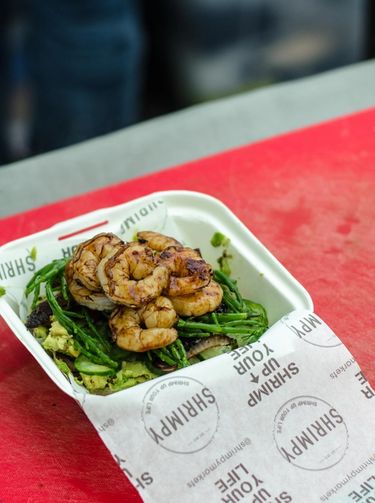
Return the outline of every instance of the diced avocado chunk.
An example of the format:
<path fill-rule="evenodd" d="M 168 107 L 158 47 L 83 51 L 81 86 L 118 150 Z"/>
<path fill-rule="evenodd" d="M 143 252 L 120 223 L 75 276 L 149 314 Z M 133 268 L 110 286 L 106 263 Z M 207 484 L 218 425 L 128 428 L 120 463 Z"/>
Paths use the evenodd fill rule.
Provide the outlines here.
<path fill-rule="evenodd" d="M 51 324 L 50 330 L 49 332 L 55 336 L 63 336 L 72 337 L 67 331 L 57 320 L 53 320 Z"/>
<path fill-rule="evenodd" d="M 80 372 L 80 379 L 78 383 L 84 385 L 91 393 L 103 393 L 120 391 L 157 377 L 157 375 L 152 373 L 143 362 L 124 362 L 122 364 L 122 368 L 114 376 L 96 375 L 90 375 Z"/>
<path fill-rule="evenodd" d="M 150 379 L 156 376 L 153 374 L 143 362 L 137 361 L 123 361 L 121 371 L 125 377 L 132 377 L 136 378 L 142 376 L 149 376 Z"/>
<path fill-rule="evenodd" d="M 62 359 L 58 358 L 58 356 L 54 355 L 54 361 L 57 366 L 61 372 L 67 376 L 72 373 L 67 363 Z"/>
<path fill-rule="evenodd" d="M 42 342 L 47 338 L 48 334 L 48 328 L 44 326 L 41 325 L 33 329 L 33 334 L 36 339 L 41 342 Z"/>
<path fill-rule="evenodd" d="M 93 392 L 100 391 L 104 390 L 107 386 L 109 377 L 108 376 L 92 375 L 88 375 L 81 373 L 80 375 L 82 379 L 83 384 L 88 390 Z"/>
<path fill-rule="evenodd" d="M 53 352 L 59 352 L 76 358 L 79 354 L 79 350 L 76 349 L 74 343 L 74 339 L 58 321 L 54 320 L 52 323 L 47 336 L 42 343 L 43 348 L 48 351 Z"/>
<path fill-rule="evenodd" d="M 137 361 L 126 362 L 126 361 L 122 363 L 122 368 L 116 374 L 116 376 L 109 381 L 109 387 L 111 391 L 119 391 L 131 387 L 135 385 L 149 380 L 158 376 L 151 372 L 144 363 Z"/>

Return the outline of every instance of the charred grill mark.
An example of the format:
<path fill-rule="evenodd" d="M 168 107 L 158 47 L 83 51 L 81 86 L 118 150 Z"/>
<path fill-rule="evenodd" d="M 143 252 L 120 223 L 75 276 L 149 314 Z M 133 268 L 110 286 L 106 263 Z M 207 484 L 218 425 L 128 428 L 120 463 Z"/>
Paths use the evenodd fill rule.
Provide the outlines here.
<path fill-rule="evenodd" d="M 49 327 L 51 323 L 50 318 L 52 315 L 52 310 L 49 305 L 47 299 L 38 304 L 36 308 L 31 312 L 27 319 L 25 324 L 28 329 L 32 329 L 41 326 Z M 66 308 L 68 304 L 62 296 L 63 295 L 59 295 L 55 298 L 61 307 Z"/>
<path fill-rule="evenodd" d="M 186 268 L 189 273 L 198 277 L 198 278 L 203 280 L 207 278 L 208 279 L 207 283 L 211 278 L 213 273 L 212 267 L 208 263 L 203 260 L 200 260 L 188 258 L 186 262 Z"/>

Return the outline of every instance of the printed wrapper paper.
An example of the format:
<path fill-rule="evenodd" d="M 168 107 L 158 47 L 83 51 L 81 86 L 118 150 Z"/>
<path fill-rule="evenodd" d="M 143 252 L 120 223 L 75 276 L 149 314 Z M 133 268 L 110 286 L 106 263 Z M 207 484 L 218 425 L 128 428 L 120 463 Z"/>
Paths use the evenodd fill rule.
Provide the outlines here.
<path fill-rule="evenodd" d="M 294 502 L 375 502 L 375 403 L 374 392 L 352 356 L 326 324 L 310 310 L 294 311 L 284 316 L 266 332 L 257 343 L 154 380 L 108 396 L 90 395 L 73 381 L 69 383 L 50 358 L 23 325 L 26 307 L 23 292 L 26 283 L 36 269 L 52 260 L 71 253 L 75 244 L 94 234 L 92 230 L 78 236 L 44 235 L 38 238 L 37 249 L 32 251 L 30 242 L 2 249 L 0 253 L 0 279 L 7 292 L 6 299 L 0 299 L 2 314 L 15 333 L 60 388 L 76 398 L 124 473 L 134 485 L 145 502 Z M 111 231 L 126 239 L 131 239 L 135 231 L 142 229 L 160 230 L 190 244 L 192 233 L 188 227 L 170 219 L 164 201 L 156 200 L 125 215 L 114 209 L 99 232 Z"/>
<path fill-rule="evenodd" d="M 119 465 L 138 490 L 145 502 L 241 502 L 326 502 L 375 501 L 375 394 L 354 359 L 327 325 L 316 315 L 308 311 L 294 311 L 275 324 L 258 342 L 213 359 L 103 399 L 92 395 L 86 395 L 82 403 L 83 408 Z"/>

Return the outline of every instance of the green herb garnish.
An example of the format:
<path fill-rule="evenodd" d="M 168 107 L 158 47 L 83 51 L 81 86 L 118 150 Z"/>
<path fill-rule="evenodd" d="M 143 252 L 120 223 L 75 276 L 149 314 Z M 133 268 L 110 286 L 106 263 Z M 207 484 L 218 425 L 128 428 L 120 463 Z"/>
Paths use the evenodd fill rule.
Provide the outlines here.
<path fill-rule="evenodd" d="M 37 258 L 37 249 L 34 245 L 34 248 L 33 246 L 30 252 L 30 255 L 31 259 L 35 262 Z"/>
<path fill-rule="evenodd" d="M 210 241 L 212 246 L 216 247 L 223 246 L 225 247 L 229 245 L 230 241 L 230 239 L 228 238 L 223 234 L 219 232 L 215 232 Z"/>

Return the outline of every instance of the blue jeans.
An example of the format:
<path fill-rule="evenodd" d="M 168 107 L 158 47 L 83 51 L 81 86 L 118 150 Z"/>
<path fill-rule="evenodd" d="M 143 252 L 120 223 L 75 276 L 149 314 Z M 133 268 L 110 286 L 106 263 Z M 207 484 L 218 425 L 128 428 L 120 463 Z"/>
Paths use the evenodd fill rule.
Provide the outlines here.
<path fill-rule="evenodd" d="M 29 0 L 28 18 L 30 30 L 26 49 L 33 89 L 34 107 L 33 141 L 34 153 L 61 147 L 127 126 L 138 119 L 141 81 L 143 46 L 143 34 L 137 0 Z"/>

